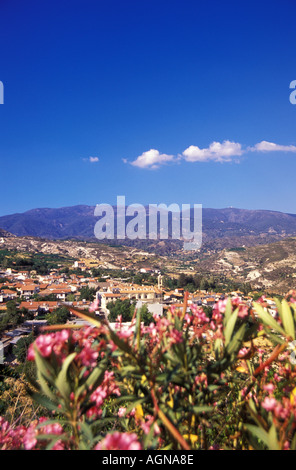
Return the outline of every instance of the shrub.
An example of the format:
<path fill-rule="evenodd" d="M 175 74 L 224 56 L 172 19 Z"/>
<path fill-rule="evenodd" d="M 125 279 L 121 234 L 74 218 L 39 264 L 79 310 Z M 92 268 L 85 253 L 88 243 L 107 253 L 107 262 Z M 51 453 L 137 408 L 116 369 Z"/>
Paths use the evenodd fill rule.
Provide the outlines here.
<path fill-rule="evenodd" d="M 166 317 L 154 317 L 154 323 L 143 325 L 140 309 L 128 330 L 119 319 L 113 331 L 107 321 L 99 321 L 71 308 L 78 316 L 89 321 L 94 327 L 75 329 L 71 326 L 52 326 L 30 346 L 28 359 L 36 362 L 37 380 L 31 382 L 35 392 L 30 392 L 33 398 L 51 413 L 51 418 L 38 418 L 27 427 L 10 424 L 2 419 L 0 435 L 0 449 L 160 449 L 296 449 L 296 390 L 295 386 L 296 368 L 291 359 L 289 347 L 295 339 L 296 309 L 295 293 L 289 293 L 289 301 L 276 299 L 277 316 L 271 315 L 263 297 L 251 307 L 237 299 L 219 301 L 213 309 L 211 320 L 202 309 L 193 305 L 188 308 L 186 298 L 182 308 L 171 308 Z"/>

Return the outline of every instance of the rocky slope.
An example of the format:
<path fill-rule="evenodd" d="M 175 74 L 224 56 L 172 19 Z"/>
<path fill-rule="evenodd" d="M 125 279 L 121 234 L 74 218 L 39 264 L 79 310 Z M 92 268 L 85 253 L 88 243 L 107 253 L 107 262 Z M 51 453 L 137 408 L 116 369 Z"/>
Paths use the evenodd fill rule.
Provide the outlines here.
<path fill-rule="evenodd" d="M 10 250 L 14 250 L 25 253 L 33 253 L 56 254 L 73 258 L 77 260 L 82 259 L 88 259 L 98 263 L 99 266 L 110 269 L 120 269 L 134 264 L 143 259 L 151 259 L 151 254 L 133 248 L 125 247 L 112 247 L 96 242 L 89 242 L 70 240 L 50 240 L 33 237 L 17 237 L 14 235 L 8 234 L 4 236 L 0 233 L 0 250 L 6 249 Z"/>
<path fill-rule="evenodd" d="M 196 268 L 199 272 L 216 274 L 230 277 L 239 282 L 249 282 L 255 288 L 269 290 L 278 293 L 285 293 L 290 289 L 296 289 L 296 237 L 291 237 L 280 241 L 266 245 L 260 245 L 252 247 L 245 247 L 230 249 L 225 249 L 202 260 L 197 263 Z"/>

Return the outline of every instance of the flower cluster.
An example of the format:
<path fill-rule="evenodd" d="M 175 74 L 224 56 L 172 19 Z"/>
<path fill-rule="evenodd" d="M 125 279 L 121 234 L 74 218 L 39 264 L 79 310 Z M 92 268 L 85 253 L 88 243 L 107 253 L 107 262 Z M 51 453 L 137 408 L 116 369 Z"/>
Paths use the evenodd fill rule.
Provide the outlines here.
<path fill-rule="evenodd" d="M 108 397 L 112 396 L 120 396 L 120 391 L 118 387 L 114 378 L 114 372 L 105 371 L 104 379 L 101 385 L 95 389 L 92 393 L 90 397 L 90 401 L 95 404 L 86 412 L 88 417 L 96 418 L 102 415 L 102 406 L 104 402 Z"/>
<path fill-rule="evenodd" d="M 58 363 L 61 365 L 68 356 L 70 352 L 77 351 L 77 354 L 75 360 L 78 366 L 82 365 L 89 368 L 94 368 L 97 364 L 97 360 L 104 357 L 106 349 L 106 342 L 104 335 L 106 331 L 103 327 L 99 329 L 91 327 L 88 327 L 73 331 L 66 329 L 52 333 L 42 335 L 38 336 L 35 342 L 30 345 L 28 353 L 28 361 L 34 361 L 36 356 L 35 351 L 35 346 L 38 350 L 43 358 L 50 358 L 54 356 Z"/>
<path fill-rule="evenodd" d="M 100 442 L 95 446 L 94 450 L 141 450 L 142 447 L 138 440 L 137 434 L 133 433 L 125 433 L 115 432 L 108 435 Z"/>
<path fill-rule="evenodd" d="M 43 417 L 33 421 L 28 428 L 21 426 L 12 427 L 7 421 L 0 417 L 0 450 L 33 450 L 42 449 L 48 442 L 46 439 L 46 435 L 51 435 L 62 436 L 64 432 L 62 427 L 59 423 L 45 424 L 48 419 Z M 52 450 L 64 450 L 67 448 L 61 439 L 57 439 L 54 445 L 52 446 Z M 39 440 L 39 436 L 43 437 Z"/>
<path fill-rule="evenodd" d="M 18 449 L 33 450 L 49 448 L 56 450 L 73 449 L 120 450 L 163 449 L 174 446 L 179 449 L 218 449 L 222 448 L 247 449 L 253 432 L 252 446 L 287 449 L 296 447 L 296 368 L 290 360 L 288 346 L 296 334 L 296 293 L 290 292 L 289 300 L 277 301 L 278 311 L 275 315 L 269 312 L 266 299 L 262 298 L 251 306 L 238 298 L 218 300 L 212 311 L 195 305 L 172 306 L 163 316 L 154 315 L 154 322 L 146 326 L 141 321 L 141 314 L 136 314 L 130 325 L 125 325 L 119 316 L 114 331 L 107 322 L 92 321 L 95 326 L 76 329 L 63 327 L 39 336 L 29 348 L 28 360 L 36 362 L 37 380 L 33 384 L 36 400 L 43 406 L 48 407 L 48 416 L 33 420 L 27 427 L 12 425 L 0 417 L 0 449 Z"/>
<path fill-rule="evenodd" d="M 0 450 L 18 450 L 22 448 L 22 444 L 24 437 L 26 433 L 26 428 L 23 426 L 13 427 L 6 421 L 0 416 Z"/>

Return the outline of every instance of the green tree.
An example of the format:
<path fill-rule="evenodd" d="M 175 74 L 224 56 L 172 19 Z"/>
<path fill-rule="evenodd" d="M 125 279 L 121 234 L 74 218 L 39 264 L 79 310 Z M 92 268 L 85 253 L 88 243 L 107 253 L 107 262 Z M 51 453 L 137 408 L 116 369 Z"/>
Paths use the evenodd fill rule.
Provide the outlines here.
<path fill-rule="evenodd" d="M 14 347 L 13 349 L 13 353 L 17 359 L 19 363 L 23 363 L 26 361 L 29 345 L 34 341 L 34 337 L 33 333 L 30 333 L 29 335 L 20 339 Z"/>
<path fill-rule="evenodd" d="M 61 324 L 65 324 L 67 322 L 68 316 L 69 313 L 67 308 L 66 307 L 63 307 L 56 309 L 52 312 L 47 314 L 46 317 L 45 317 L 49 325 Z"/>
<path fill-rule="evenodd" d="M 23 319 L 22 318 L 20 311 L 18 311 L 16 302 L 14 301 L 8 301 L 6 305 L 6 310 L 7 320 L 10 325 L 15 326 L 22 323 Z"/>
<path fill-rule="evenodd" d="M 71 302 L 75 301 L 75 295 L 71 293 L 72 294 L 68 294 L 66 298 L 67 301 Z"/>
<path fill-rule="evenodd" d="M 131 321 L 135 307 L 134 304 L 135 303 L 131 304 L 129 299 L 121 300 L 119 300 L 119 299 L 114 302 L 110 302 L 106 305 L 110 313 L 108 317 L 108 320 L 112 322 L 116 320 L 119 315 L 122 315 L 122 321 L 125 322 Z"/>
<path fill-rule="evenodd" d="M 96 293 L 96 289 L 94 288 L 90 288 L 87 286 L 83 287 L 82 288 L 80 291 L 80 300 L 84 300 L 84 299 L 88 301 L 93 301 L 95 298 Z"/>
<path fill-rule="evenodd" d="M 183 288 L 185 287 L 187 283 L 187 279 L 185 274 L 183 273 L 182 272 L 179 276 L 178 281 L 178 286 L 179 288 Z"/>
<path fill-rule="evenodd" d="M 30 312 L 27 308 L 22 307 L 20 310 L 20 313 L 21 315 L 25 322 L 27 320 L 32 320 L 34 317 L 34 313 Z"/>
<path fill-rule="evenodd" d="M 152 314 L 150 313 L 146 304 L 145 304 L 141 307 L 140 312 L 141 318 L 141 322 L 144 322 L 144 325 L 150 325 L 150 323 L 155 323 L 155 321 Z"/>

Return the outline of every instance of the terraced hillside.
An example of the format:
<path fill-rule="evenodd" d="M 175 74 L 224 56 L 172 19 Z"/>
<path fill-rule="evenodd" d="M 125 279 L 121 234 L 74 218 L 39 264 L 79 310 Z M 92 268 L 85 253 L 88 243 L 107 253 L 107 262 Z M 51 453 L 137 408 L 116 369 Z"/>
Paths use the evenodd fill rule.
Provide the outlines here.
<path fill-rule="evenodd" d="M 244 247 L 229 249 L 225 249 L 220 252 L 200 261 L 197 265 L 199 271 L 205 273 L 210 273 L 224 275 L 240 282 L 250 282 L 254 288 L 262 288 L 280 293 L 284 293 L 288 290 L 296 287 L 296 237 L 291 237 L 280 241 L 266 245 L 261 245 L 250 247 Z"/>

